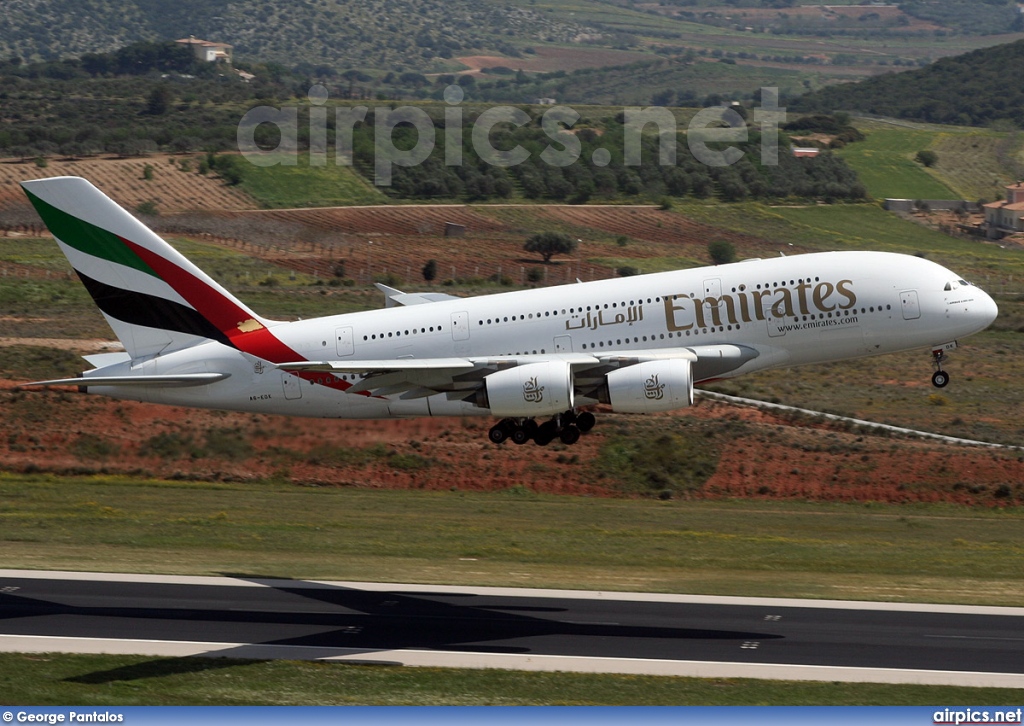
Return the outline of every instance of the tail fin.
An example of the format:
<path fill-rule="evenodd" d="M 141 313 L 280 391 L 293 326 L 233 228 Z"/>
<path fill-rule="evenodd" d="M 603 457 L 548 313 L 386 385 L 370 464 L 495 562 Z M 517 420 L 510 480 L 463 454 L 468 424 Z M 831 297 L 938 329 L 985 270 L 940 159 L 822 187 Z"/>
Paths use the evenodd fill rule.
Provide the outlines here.
<path fill-rule="evenodd" d="M 23 182 L 25 192 L 128 353 L 134 359 L 185 348 L 211 339 L 236 347 L 242 334 L 264 330 L 271 322 L 263 320 L 153 232 L 85 179 L 74 177 L 59 177 Z"/>

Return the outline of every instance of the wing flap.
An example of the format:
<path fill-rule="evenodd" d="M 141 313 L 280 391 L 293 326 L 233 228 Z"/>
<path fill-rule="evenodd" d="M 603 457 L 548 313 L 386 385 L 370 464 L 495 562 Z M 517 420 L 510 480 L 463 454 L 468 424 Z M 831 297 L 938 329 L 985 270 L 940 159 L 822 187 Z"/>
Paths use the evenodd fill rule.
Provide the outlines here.
<path fill-rule="evenodd" d="M 435 370 L 450 369 L 463 370 L 475 367 L 474 363 L 464 358 L 410 358 L 404 359 L 325 361 L 300 361 L 277 364 L 278 368 L 285 371 L 312 371 L 352 373 L 386 373 L 417 370 Z"/>

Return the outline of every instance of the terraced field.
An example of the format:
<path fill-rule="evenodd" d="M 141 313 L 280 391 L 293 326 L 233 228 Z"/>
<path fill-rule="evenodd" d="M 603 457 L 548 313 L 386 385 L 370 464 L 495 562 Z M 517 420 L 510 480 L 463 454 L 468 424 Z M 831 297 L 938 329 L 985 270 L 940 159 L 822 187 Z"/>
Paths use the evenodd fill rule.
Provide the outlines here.
<path fill-rule="evenodd" d="M 25 201 L 17 182 L 24 180 L 66 175 L 83 176 L 125 207 L 134 208 L 144 202 L 154 202 L 161 214 L 190 210 L 227 210 L 250 209 L 257 206 L 254 200 L 239 189 L 229 186 L 217 177 L 200 175 L 195 171 L 183 172 L 176 162 L 185 158 L 160 155 L 144 158 L 116 159 L 86 159 L 75 161 L 51 160 L 44 169 L 32 163 L 19 163 L 13 160 L 0 161 L 0 207 Z M 152 166 L 152 180 L 143 179 L 146 165 Z M 198 168 L 198 163 L 193 160 L 191 166 L 193 170 Z"/>

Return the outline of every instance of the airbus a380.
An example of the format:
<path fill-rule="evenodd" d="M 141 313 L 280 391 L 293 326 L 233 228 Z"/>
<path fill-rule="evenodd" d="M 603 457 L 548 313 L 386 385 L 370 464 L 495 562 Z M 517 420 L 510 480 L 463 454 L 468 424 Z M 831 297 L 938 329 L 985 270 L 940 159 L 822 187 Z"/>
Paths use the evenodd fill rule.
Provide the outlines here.
<path fill-rule="evenodd" d="M 769 369 L 918 349 L 930 350 L 938 388 L 950 380 L 940 364 L 959 338 L 985 329 L 998 315 L 991 296 L 938 264 L 913 256 L 876 252 L 816 253 L 467 298 L 435 293 L 409 294 L 383 287 L 388 305 L 383 309 L 291 322 L 272 321 L 256 314 L 134 217 L 82 178 L 60 177 L 22 183 L 26 192 L 126 351 L 85 357 L 94 368 L 73 379 L 43 381 L 29 385 L 77 385 L 84 391 L 119 398 L 185 406 L 302 416 L 368 419 L 398 417 L 487 415 L 500 419 L 488 432 L 492 442 L 573 443 L 596 423 L 589 406 L 605 404 L 615 413 L 653 413 L 691 406 L 695 383 Z"/>

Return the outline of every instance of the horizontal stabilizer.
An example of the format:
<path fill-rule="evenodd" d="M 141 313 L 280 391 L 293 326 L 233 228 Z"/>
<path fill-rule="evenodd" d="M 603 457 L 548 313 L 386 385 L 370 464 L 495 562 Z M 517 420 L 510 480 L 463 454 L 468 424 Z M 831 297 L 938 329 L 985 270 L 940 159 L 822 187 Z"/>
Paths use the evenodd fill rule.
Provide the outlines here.
<path fill-rule="evenodd" d="M 375 285 L 385 296 L 386 307 L 406 306 L 462 299 L 455 296 L 444 293 L 427 292 L 419 293 L 406 293 L 400 290 L 376 282 Z"/>
<path fill-rule="evenodd" d="M 227 373 L 194 373 L 177 375 L 97 376 L 80 377 L 65 379 L 57 379 L 20 384 L 21 387 L 51 386 L 62 385 L 85 386 L 146 386 L 169 387 L 183 387 L 205 385 L 226 379 L 231 375 Z"/>
<path fill-rule="evenodd" d="M 85 360 L 96 368 L 101 368 L 131 361 L 131 356 L 126 352 L 112 352 L 86 355 L 82 356 Z"/>

